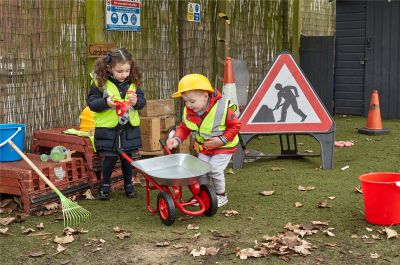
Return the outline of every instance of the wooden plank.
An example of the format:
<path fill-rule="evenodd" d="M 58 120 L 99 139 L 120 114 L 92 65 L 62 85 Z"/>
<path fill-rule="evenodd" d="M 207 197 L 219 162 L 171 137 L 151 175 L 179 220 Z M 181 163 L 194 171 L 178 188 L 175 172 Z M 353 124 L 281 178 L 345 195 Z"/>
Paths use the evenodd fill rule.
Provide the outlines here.
<path fill-rule="evenodd" d="M 175 115 L 167 115 L 165 116 L 160 116 L 160 127 L 161 131 L 165 131 L 168 130 L 174 126 L 175 126 Z"/>
<path fill-rule="evenodd" d="M 140 110 L 140 113 L 141 117 L 151 117 L 167 115 L 174 114 L 174 100 L 172 99 L 164 99 L 160 100 L 147 100 L 146 105 L 143 109 Z"/>

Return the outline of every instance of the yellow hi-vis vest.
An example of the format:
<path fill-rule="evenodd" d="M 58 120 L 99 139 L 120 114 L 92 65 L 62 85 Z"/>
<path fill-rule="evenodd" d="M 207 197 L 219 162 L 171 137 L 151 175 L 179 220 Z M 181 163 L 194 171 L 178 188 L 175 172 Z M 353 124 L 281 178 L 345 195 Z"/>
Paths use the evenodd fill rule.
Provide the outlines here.
<path fill-rule="evenodd" d="M 95 127 L 99 127 L 112 128 L 118 125 L 118 116 L 114 107 L 109 109 L 101 112 L 94 112 Z M 114 95 L 113 100 L 122 100 L 121 96 L 117 87 L 115 84 L 108 80 L 107 80 L 105 84 L 105 89 L 102 93 L 106 93 L 110 96 Z M 140 120 L 138 111 L 130 107 L 129 112 L 129 121 L 132 126 L 140 126 Z M 128 91 L 130 90 L 135 92 L 137 87 L 132 83 L 129 88 Z M 127 101 L 127 97 L 128 93 L 127 92 L 123 101 Z M 97 87 L 97 80 L 92 80 L 96 85 Z"/>
<path fill-rule="evenodd" d="M 196 132 L 195 140 L 201 145 L 207 140 L 213 137 L 217 137 L 222 135 L 226 128 L 226 118 L 229 105 L 229 99 L 221 98 L 211 109 L 204 119 L 200 125 L 200 128 L 194 123 L 188 120 L 187 119 L 186 106 L 184 109 L 183 116 L 182 120 L 189 129 Z M 238 144 L 239 140 L 238 134 L 231 142 L 228 142 L 224 145 L 217 148 L 230 148 L 234 147 Z"/>

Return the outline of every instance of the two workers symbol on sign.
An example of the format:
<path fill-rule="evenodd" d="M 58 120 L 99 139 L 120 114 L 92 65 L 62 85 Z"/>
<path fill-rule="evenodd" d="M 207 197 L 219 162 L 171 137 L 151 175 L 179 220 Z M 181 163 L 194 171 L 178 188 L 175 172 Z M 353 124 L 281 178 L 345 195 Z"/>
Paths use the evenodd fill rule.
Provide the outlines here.
<path fill-rule="evenodd" d="M 254 118 L 252 122 L 254 123 L 259 122 L 259 123 L 272 122 L 286 122 L 288 108 L 292 106 L 292 110 L 299 116 L 299 122 L 303 122 L 306 120 L 307 116 L 298 106 L 297 98 L 299 98 L 298 89 L 294 86 L 290 85 L 284 86 L 280 83 L 276 83 L 274 88 L 278 91 L 277 96 L 277 101 L 273 110 L 266 105 L 261 106 L 258 112 Z M 274 115 L 274 111 L 278 112 L 280 109 L 280 119 L 278 120 L 275 119 L 275 115 L 279 115 L 277 114 Z"/>

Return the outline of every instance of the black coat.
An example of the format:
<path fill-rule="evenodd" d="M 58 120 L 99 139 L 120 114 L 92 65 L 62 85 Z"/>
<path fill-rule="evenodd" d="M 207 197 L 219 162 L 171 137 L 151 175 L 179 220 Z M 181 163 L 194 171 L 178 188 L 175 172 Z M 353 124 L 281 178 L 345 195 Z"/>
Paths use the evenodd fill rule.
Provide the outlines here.
<path fill-rule="evenodd" d="M 138 150 L 142 145 L 139 126 L 133 126 L 128 122 L 127 124 L 123 125 L 118 124 L 116 127 L 112 128 L 96 127 L 95 129 L 94 140 L 97 152 L 115 152 L 115 147 L 118 147 L 127 153 Z M 91 110 L 95 112 L 99 112 L 110 109 L 106 102 L 106 98 L 103 97 L 103 92 L 99 90 L 94 83 L 91 86 L 88 97 L 88 105 Z M 121 83 L 111 78 L 109 80 L 113 82 L 118 88 L 122 98 L 125 98 L 126 93 L 132 81 L 126 80 Z M 134 109 L 139 110 L 145 106 L 146 102 L 143 91 L 136 87 L 137 103 Z"/>

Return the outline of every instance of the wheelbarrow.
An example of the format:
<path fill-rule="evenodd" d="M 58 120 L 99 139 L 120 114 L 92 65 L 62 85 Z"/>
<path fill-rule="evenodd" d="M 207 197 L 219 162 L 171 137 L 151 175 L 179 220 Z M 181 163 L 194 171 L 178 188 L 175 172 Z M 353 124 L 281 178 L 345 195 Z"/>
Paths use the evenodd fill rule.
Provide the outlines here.
<path fill-rule="evenodd" d="M 166 225 L 172 225 L 176 218 L 176 207 L 184 214 L 191 216 L 199 216 L 201 215 L 212 216 L 216 213 L 218 208 L 216 192 L 212 186 L 207 184 L 199 185 L 199 178 L 210 171 L 210 165 L 207 163 L 191 155 L 182 153 L 172 154 L 163 140 L 159 141 L 167 155 L 163 156 L 134 161 L 131 157 L 119 149 L 116 151 L 144 176 L 146 184 L 145 188 L 147 209 L 153 214 L 159 213 L 161 221 Z M 157 208 L 152 208 L 150 201 L 150 191 L 158 189 L 157 202 Z M 186 186 L 192 194 L 189 199 L 185 200 L 183 194 L 183 187 Z M 195 206 L 195 210 L 188 209 L 190 206 Z"/>

